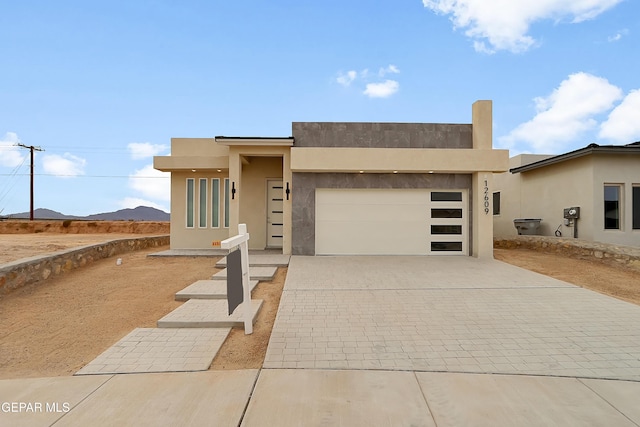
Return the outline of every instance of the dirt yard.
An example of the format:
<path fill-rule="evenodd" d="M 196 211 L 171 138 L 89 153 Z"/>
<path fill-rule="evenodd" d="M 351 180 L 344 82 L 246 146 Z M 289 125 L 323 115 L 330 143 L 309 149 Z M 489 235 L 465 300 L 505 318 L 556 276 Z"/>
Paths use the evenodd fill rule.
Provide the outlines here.
<path fill-rule="evenodd" d="M 168 222 L 98 221 L 48 221 L 6 220 L 0 222 L 0 265 L 23 258 L 54 252 L 66 249 L 118 239 L 157 235 L 167 235 L 170 231 Z"/>
<path fill-rule="evenodd" d="M 207 278 L 216 272 L 215 265 L 217 258 L 187 257 L 164 258 L 146 257 L 158 248 L 117 256 L 123 260 L 122 265 L 117 266 L 114 258 L 104 259 L 46 282 L 22 288 L 0 298 L 0 379 L 70 375 L 74 373 L 136 327 L 155 327 L 156 321 L 180 305 L 174 298 L 175 293 L 197 280 Z M 497 249 L 495 258 L 640 305 L 640 271 L 585 260 L 561 258 L 556 255 L 520 249 L 516 250 Z M 242 328 L 234 328 L 212 364 L 211 369 L 230 369 L 259 368 L 263 362 L 286 275 L 286 268 L 280 268 L 273 282 L 261 282 L 253 292 L 253 297 L 266 300 L 255 323 L 253 335 L 245 336 Z M 32 255 L 50 250 L 48 244 L 61 246 L 94 243 L 105 240 L 103 235 L 70 236 L 56 236 L 51 233 L 52 240 L 46 240 L 48 233 L 25 235 L 19 242 L 0 234 L 0 253 L 13 254 L 12 245 L 22 244 L 21 253 Z"/>
<path fill-rule="evenodd" d="M 156 321 L 183 303 L 174 300 L 175 293 L 198 280 L 207 278 L 219 270 L 214 267 L 219 258 L 188 257 L 159 258 L 146 256 L 159 250 L 155 248 L 118 256 L 123 263 L 117 266 L 114 258 L 100 260 L 86 267 L 40 284 L 24 287 L 0 298 L 0 379 L 68 375 L 73 374 L 136 327 L 156 327 Z M 253 292 L 253 297 L 266 300 L 256 320 L 253 336 L 245 336 L 242 328 L 234 328 L 213 364 L 212 369 L 260 368 L 263 361 L 286 275 L 286 268 L 280 268 L 273 282 L 261 282 Z"/>
<path fill-rule="evenodd" d="M 494 249 L 494 257 L 499 260 L 564 281 L 636 304 L 640 305 L 640 270 L 617 265 L 615 261 L 610 262 L 571 258 L 562 257 L 556 254 L 547 253 L 524 249 Z"/>

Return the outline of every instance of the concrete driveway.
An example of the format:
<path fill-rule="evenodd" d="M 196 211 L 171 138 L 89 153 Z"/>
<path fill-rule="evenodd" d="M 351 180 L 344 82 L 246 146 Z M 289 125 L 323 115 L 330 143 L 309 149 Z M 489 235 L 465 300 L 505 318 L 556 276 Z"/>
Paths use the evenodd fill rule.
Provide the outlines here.
<path fill-rule="evenodd" d="M 471 258 L 395 257 L 292 257 L 264 368 L 260 370 L 85 376 L 0 381 L 0 425 L 25 426 L 129 425 L 258 426 L 515 426 L 640 426 L 640 307 L 614 299 L 496 261 L 483 261 Z"/>
<path fill-rule="evenodd" d="M 291 260 L 280 307 L 264 363 L 264 368 L 306 368 L 404 370 L 435 372 L 518 374 L 640 381 L 640 307 L 494 260 L 480 260 L 469 257 L 295 257 Z"/>

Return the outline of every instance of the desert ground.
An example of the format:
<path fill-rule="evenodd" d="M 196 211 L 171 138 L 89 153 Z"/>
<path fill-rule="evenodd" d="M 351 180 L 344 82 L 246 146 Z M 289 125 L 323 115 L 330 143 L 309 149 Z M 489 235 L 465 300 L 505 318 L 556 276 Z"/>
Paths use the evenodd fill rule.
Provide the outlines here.
<path fill-rule="evenodd" d="M 41 283 L 23 287 L 0 297 L 0 379 L 72 375 L 136 327 L 155 327 L 156 321 L 180 305 L 174 298 L 175 293 L 197 280 L 208 278 L 217 271 L 215 264 L 219 258 L 193 257 L 156 258 L 148 255 L 159 250 L 155 248 L 121 255 L 122 265 L 116 265 L 115 258 L 107 258 Z M 564 258 L 554 254 L 521 249 L 495 249 L 496 259 L 544 274 L 640 305 L 640 271 L 592 260 Z M 210 369 L 240 369 L 261 367 L 276 314 L 287 270 L 281 267 L 272 282 L 260 282 L 252 296 L 265 300 L 251 335 L 244 335 L 242 328 L 234 328 L 214 360 Z M 167 230 L 154 229 L 145 233 L 101 232 L 86 234 L 47 232 L 16 234 L 0 234 L 0 265 L 16 259 L 78 246 L 126 237 L 166 234 Z M 106 225 L 92 226 L 96 231 Z"/>

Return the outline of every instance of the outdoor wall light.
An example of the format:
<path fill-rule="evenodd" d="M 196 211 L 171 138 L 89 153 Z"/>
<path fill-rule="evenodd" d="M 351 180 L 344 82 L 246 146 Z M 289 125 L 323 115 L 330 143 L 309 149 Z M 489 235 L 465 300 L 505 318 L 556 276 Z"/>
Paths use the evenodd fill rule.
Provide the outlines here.
<path fill-rule="evenodd" d="M 285 191 L 286 195 L 286 199 L 289 200 L 289 196 L 291 191 L 290 192 L 289 184 L 287 181 L 286 185 L 286 189 Z"/>
<path fill-rule="evenodd" d="M 232 199 L 235 199 L 235 195 L 236 191 L 235 186 L 235 182 L 232 182 L 232 187 L 231 191 Z"/>

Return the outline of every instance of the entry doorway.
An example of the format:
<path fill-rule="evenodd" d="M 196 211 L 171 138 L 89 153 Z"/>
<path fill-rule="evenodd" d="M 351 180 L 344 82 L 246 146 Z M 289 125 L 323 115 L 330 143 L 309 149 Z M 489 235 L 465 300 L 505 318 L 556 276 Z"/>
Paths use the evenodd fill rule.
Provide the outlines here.
<path fill-rule="evenodd" d="M 267 241 L 266 239 L 267 248 L 283 248 L 283 194 L 283 181 L 280 179 L 269 179 L 267 182 Z"/>

